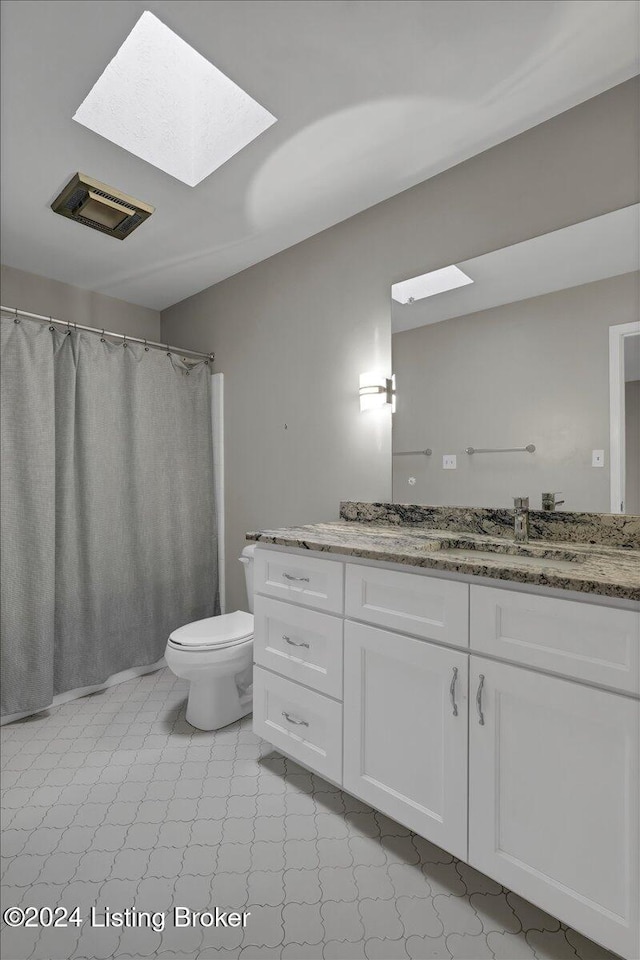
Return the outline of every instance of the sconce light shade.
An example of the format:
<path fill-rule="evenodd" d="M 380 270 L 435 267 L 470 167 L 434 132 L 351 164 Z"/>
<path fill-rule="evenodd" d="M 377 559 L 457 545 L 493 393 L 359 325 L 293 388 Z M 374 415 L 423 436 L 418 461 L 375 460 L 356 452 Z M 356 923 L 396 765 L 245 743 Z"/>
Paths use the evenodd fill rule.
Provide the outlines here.
<path fill-rule="evenodd" d="M 395 374 L 390 378 L 386 378 L 378 373 L 368 372 L 360 375 L 360 381 L 359 394 L 361 411 L 383 408 L 390 404 L 392 412 L 395 412 L 396 404 L 396 395 Z"/>

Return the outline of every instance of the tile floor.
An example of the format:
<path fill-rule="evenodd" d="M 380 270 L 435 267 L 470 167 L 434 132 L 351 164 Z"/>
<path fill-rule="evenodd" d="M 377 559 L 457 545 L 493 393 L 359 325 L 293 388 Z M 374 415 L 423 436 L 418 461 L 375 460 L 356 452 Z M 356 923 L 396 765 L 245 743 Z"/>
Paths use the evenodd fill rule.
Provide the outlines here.
<path fill-rule="evenodd" d="M 324 958 L 328 960 L 417 958 L 604 960 L 613 956 L 468 866 L 278 754 L 251 732 L 250 718 L 211 735 L 192 729 L 184 719 L 185 682 L 162 670 L 3 728 L 3 906 L 79 906 L 81 917 L 96 909 L 168 911 L 176 904 L 203 911 L 213 907 L 251 911 L 246 929 L 177 928 L 168 922 L 164 930 L 81 927 L 3 930 L 2 960 L 98 960 L 152 957 L 175 960 L 226 958 Z"/>

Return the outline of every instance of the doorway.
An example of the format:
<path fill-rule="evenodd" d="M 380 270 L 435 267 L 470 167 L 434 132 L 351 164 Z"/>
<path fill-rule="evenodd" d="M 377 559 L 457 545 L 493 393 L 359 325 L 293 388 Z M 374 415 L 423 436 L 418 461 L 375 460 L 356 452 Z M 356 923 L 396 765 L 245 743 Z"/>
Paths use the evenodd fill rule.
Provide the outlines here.
<path fill-rule="evenodd" d="M 611 481 L 611 513 L 640 514 L 640 321 L 610 327 L 610 459 Z"/>

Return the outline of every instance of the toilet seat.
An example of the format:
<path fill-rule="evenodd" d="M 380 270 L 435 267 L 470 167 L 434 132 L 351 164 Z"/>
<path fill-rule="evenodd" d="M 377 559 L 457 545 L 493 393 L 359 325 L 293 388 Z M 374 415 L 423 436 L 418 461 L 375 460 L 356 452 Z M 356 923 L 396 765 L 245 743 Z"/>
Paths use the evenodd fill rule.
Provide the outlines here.
<path fill-rule="evenodd" d="M 202 619 L 185 625 L 172 632 L 168 642 L 171 647 L 179 651 L 193 651 L 220 650 L 239 645 L 253 639 L 254 621 L 253 615 L 242 611 L 237 611 L 233 613 Z"/>

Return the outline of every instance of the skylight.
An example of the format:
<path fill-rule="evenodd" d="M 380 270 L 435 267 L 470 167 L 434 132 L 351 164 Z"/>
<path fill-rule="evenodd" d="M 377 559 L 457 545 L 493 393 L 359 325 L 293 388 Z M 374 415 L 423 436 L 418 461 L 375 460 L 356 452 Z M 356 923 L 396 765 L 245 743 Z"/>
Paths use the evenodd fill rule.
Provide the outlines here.
<path fill-rule="evenodd" d="M 272 125 L 277 119 L 150 12 L 145 11 L 74 115 L 74 120 L 188 185 L 195 186 Z"/>
<path fill-rule="evenodd" d="M 474 281 L 455 265 L 451 265 L 392 285 L 392 298 L 402 304 L 410 304 L 415 301 L 439 294 L 474 282 Z"/>

